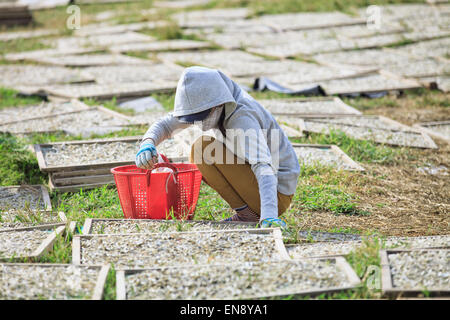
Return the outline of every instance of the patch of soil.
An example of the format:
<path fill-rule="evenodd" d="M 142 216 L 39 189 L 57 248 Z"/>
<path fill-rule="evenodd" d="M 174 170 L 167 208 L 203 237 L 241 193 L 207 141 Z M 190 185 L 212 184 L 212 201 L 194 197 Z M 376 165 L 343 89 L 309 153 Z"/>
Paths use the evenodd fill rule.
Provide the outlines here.
<path fill-rule="evenodd" d="M 362 233 L 369 232 L 377 232 L 384 235 L 397 236 L 412 236 L 450 234 L 450 144 L 438 139 L 433 139 L 438 146 L 439 150 L 406 148 L 398 162 L 394 165 L 363 164 L 367 171 L 363 173 L 352 173 L 351 183 L 347 182 L 348 191 L 358 196 L 359 209 L 370 212 L 370 215 L 338 215 L 328 212 L 319 212 L 303 213 L 299 215 L 299 224 L 303 229 L 322 230 L 329 230 L 333 228 L 358 230 Z M 450 119 L 450 108 L 426 105 L 426 99 L 413 100 L 408 98 L 396 100 L 398 107 L 379 106 L 379 108 L 367 110 L 365 114 L 383 115 L 400 122 L 409 125 L 419 122 L 446 120 Z M 447 170 L 433 175 L 417 169 L 424 166 L 429 167 L 435 167 L 444 166 Z M 447 99 L 450 95 L 439 94 L 433 96 L 434 101 Z M 425 103 L 422 108 L 418 108 L 423 101 Z"/>

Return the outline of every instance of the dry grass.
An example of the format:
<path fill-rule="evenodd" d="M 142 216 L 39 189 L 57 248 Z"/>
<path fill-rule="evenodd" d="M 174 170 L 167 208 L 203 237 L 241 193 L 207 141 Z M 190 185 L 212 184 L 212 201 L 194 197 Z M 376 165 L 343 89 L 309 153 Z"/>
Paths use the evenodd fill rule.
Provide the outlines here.
<path fill-rule="evenodd" d="M 357 203 L 358 211 L 369 213 L 360 215 L 337 215 L 329 210 L 310 211 L 306 210 L 302 211 L 301 206 L 293 207 L 287 216 L 294 219 L 302 229 L 321 230 L 345 230 L 356 231 L 360 233 L 378 233 L 383 235 L 402 236 L 411 236 L 448 234 L 450 229 L 450 145 L 442 140 L 434 139 L 438 146 L 438 150 L 410 148 L 398 154 L 394 162 L 387 164 L 372 164 L 368 162 L 363 164 L 366 169 L 365 173 L 340 173 L 340 179 L 339 188 L 347 193 L 351 194 Z M 365 114 L 383 115 L 408 125 L 424 121 L 450 120 L 449 95 L 435 91 L 420 91 L 399 97 L 390 96 L 374 100 L 361 99 L 347 100 L 346 102 L 364 111 Z M 422 173 L 417 169 L 424 166 L 446 166 L 448 175 L 434 175 Z"/>

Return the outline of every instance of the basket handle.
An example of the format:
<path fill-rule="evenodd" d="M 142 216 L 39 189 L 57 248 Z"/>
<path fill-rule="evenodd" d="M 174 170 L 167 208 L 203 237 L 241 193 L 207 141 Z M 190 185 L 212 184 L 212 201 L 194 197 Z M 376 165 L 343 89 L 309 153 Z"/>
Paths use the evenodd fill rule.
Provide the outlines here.
<path fill-rule="evenodd" d="M 147 176 L 147 186 L 151 185 L 150 184 L 151 178 L 151 174 L 152 170 L 163 167 L 171 168 L 172 172 L 169 176 L 170 178 L 170 175 L 174 175 L 174 180 L 178 173 L 178 169 L 173 165 L 171 163 L 165 162 L 163 163 L 159 163 L 155 164 L 153 168 L 151 170 L 147 170 L 146 174 Z"/>

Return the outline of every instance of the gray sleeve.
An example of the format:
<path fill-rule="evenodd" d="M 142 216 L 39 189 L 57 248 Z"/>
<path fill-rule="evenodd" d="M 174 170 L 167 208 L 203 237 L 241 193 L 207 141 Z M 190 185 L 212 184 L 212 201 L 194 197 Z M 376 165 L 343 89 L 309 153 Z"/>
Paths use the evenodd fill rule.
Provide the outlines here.
<path fill-rule="evenodd" d="M 246 128 L 232 131 L 227 131 L 227 143 L 232 149 L 234 154 L 250 163 L 253 172 L 257 180 L 259 189 L 261 209 L 261 220 L 268 218 L 278 218 L 278 205 L 277 190 L 278 185 L 277 172 L 274 167 L 272 161 L 272 156 L 268 146 L 266 138 L 262 132 L 260 124 L 252 117 L 248 116 L 241 116 L 232 123 L 232 126 L 236 128 Z"/>
<path fill-rule="evenodd" d="M 269 218 L 278 218 L 278 209 L 277 186 L 278 183 L 276 175 L 273 172 L 272 167 L 267 164 L 257 164 L 251 166 L 254 173 L 258 182 L 261 206 L 260 221 Z"/>
<path fill-rule="evenodd" d="M 174 118 L 172 114 L 168 114 L 168 115 L 160 119 L 151 125 L 143 137 L 143 141 L 144 139 L 152 139 L 156 146 L 165 140 L 173 136 L 173 132 L 184 129 L 190 126 L 192 124 L 181 123 L 175 116 Z"/>

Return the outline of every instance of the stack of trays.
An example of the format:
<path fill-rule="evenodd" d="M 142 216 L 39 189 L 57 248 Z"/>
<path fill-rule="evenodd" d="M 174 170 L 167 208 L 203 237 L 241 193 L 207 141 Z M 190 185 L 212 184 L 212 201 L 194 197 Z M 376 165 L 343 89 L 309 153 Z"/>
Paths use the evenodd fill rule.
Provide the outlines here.
<path fill-rule="evenodd" d="M 77 192 L 81 189 L 89 189 L 103 186 L 104 185 L 114 184 L 114 178 L 110 171 L 114 167 L 133 164 L 135 163 L 135 156 L 140 144 L 141 137 L 126 137 L 124 138 L 100 139 L 51 143 L 34 145 L 34 150 L 37 157 L 39 166 L 41 171 L 49 173 L 49 184 L 51 191 L 56 190 L 62 192 Z M 188 160 L 189 148 L 184 142 L 177 141 L 170 139 L 158 146 L 158 151 L 167 156 L 172 162 L 182 162 Z"/>
<path fill-rule="evenodd" d="M 0 3 L 0 25 L 10 26 L 19 25 L 26 25 L 31 23 L 33 18 L 29 10 L 28 6 L 18 4 L 12 1 L 8 2 L 4 2 Z"/>

